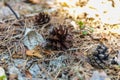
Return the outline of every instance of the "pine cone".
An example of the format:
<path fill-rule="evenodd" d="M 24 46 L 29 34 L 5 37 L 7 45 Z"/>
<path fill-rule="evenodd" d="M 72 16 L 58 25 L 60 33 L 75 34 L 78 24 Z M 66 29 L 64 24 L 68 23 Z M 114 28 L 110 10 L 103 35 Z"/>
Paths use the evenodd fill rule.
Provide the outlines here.
<path fill-rule="evenodd" d="M 46 13 L 43 12 L 39 13 L 39 14 L 35 16 L 35 24 L 38 25 L 42 25 L 48 23 L 50 20 L 50 16 Z"/>
<path fill-rule="evenodd" d="M 88 56 L 88 62 L 94 67 L 103 69 L 108 67 L 108 59 L 109 55 L 105 52 L 107 52 L 107 47 L 105 45 L 101 44 L 94 47 L 96 48 L 93 49 L 89 49 L 92 50 L 88 53 L 87 58 Z"/>
<path fill-rule="evenodd" d="M 26 0 L 23 2 L 34 4 L 39 4 L 40 2 L 40 0 Z"/>
<path fill-rule="evenodd" d="M 65 25 L 59 25 L 58 27 L 54 27 L 52 31 L 50 33 L 48 38 L 47 39 L 48 43 L 47 47 L 48 46 L 55 50 L 64 50 L 69 48 L 72 47 L 73 41 L 73 37 L 70 33 L 68 29 Z"/>

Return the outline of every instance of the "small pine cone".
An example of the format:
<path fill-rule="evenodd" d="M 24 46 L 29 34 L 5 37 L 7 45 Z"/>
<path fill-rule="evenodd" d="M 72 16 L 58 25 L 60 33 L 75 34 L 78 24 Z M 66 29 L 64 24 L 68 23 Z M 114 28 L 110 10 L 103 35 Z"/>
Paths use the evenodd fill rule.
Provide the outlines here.
<path fill-rule="evenodd" d="M 39 13 L 39 14 L 35 16 L 35 25 L 42 25 L 48 23 L 50 20 L 50 16 L 46 13 L 43 12 Z"/>
<path fill-rule="evenodd" d="M 40 0 L 26 0 L 23 2 L 34 4 L 39 4 L 40 2 Z"/>
<path fill-rule="evenodd" d="M 108 67 L 109 63 L 108 59 L 109 57 L 110 56 L 106 53 L 107 51 L 107 47 L 105 45 L 102 44 L 94 46 L 94 48 L 90 49 L 90 51 L 88 53 L 87 58 L 88 56 L 88 61 L 92 66 L 100 69 L 100 68 L 103 69 Z"/>
<path fill-rule="evenodd" d="M 50 33 L 48 39 L 47 37 L 48 45 L 46 46 L 50 47 L 55 50 L 65 50 L 71 47 L 72 47 L 73 43 L 73 37 L 70 33 L 68 29 L 70 28 L 68 28 L 64 25 L 59 25 L 58 27 L 54 27 L 52 31 Z"/>

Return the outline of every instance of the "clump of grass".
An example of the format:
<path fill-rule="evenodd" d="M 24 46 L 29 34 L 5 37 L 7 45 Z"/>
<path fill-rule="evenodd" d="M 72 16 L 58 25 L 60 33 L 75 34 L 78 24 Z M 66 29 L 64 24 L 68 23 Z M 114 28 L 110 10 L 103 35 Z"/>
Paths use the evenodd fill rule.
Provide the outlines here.
<path fill-rule="evenodd" d="M 85 27 L 84 23 L 81 21 L 79 21 L 78 24 L 80 29 L 84 29 Z"/>
<path fill-rule="evenodd" d="M 94 32 L 94 29 L 91 27 L 85 26 L 84 22 L 80 21 L 78 21 L 77 23 L 79 26 L 80 31 L 81 29 L 81 34 L 83 35 L 87 35 Z"/>

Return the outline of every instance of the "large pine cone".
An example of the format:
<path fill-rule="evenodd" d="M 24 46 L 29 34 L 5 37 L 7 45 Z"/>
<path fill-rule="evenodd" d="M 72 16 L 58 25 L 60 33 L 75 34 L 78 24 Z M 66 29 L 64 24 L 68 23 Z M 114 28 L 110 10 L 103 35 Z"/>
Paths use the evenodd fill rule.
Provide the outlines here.
<path fill-rule="evenodd" d="M 46 13 L 43 12 L 39 13 L 39 14 L 35 16 L 35 24 L 38 25 L 42 25 L 48 23 L 50 20 L 50 16 Z"/>
<path fill-rule="evenodd" d="M 89 50 L 91 51 L 89 51 L 87 56 L 88 58 L 88 62 L 94 67 L 103 69 L 108 67 L 109 64 L 108 57 L 109 59 L 109 55 L 107 53 L 107 47 L 105 45 L 101 44 L 99 45 L 93 46 L 95 47 Z"/>
<path fill-rule="evenodd" d="M 47 37 L 48 45 L 48 46 L 55 50 L 65 50 L 71 47 L 72 47 L 73 43 L 73 37 L 70 32 L 69 29 L 70 28 L 68 28 L 64 25 L 59 25 L 58 27 L 54 27 L 52 31 L 50 33 L 48 39 Z"/>

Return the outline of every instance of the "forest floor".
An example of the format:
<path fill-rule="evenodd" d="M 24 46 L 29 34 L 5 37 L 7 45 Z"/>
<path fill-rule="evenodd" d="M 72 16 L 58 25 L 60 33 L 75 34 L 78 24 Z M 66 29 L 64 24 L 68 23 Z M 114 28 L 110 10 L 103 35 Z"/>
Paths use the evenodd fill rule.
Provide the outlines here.
<path fill-rule="evenodd" d="M 95 6 L 92 0 L 69 0 L 71 1 L 63 0 L 40 0 L 42 1 L 36 0 L 30 0 L 33 1 L 38 1 L 37 4 L 33 4 L 33 2 L 29 3 L 22 0 L 8 0 L 7 2 L 13 9 L 16 12 L 20 19 L 16 19 L 14 14 L 12 13 L 8 7 L 4 5 L 2 1 L 0 3 L 0 66 L 4 69 L 7 76 L 8 80 L 120 80 L 120 66 L 119 68 L 120 62 L 120 15 L 116 16 L 119 12 L 114 15 L 113 12 L 106 8 L 106 6 L 110 8 L 111 9 L 117 9 L 118 8 L 116 2 L 112 1 L 113 0 L 109 1 L 105 0 L 98 1 L 98 3 L 102 3 Z M 25 33 L 26 28 L 32 29 L 36 32 L 42 35 L 45 40 L 51 29 L 50 23 L 54 26 L 58 26 L 59 24 L 63 25 L 67 25 L 67 27 L 71 29 L 71 32 L 73 36 L 73 45 L 72 47 L 68 49 L 63 51 L 61 50 L 53 50 L 49 49 L 47 50 L 43 48 L 41 50 L 41 46 L 36 46 L 34 50 L 38 49 L 40 50 L 37 50 L 36 55 L 32 53 L 32 51 L 27 49 L 25 46 L 23 41 Z M 87 55 L 92 52 L 93 48 L 96 48 L 96 45 L 102 43 L 109 49 L 105 52 L 110 55 L 109 56 L 111 61 L 114 57 L 117 64 L 112 64 L 108 62 L 107 63 L 111 66 L 113 67 L 108 67 L 104 69 L 100 69 L 91 65 L 88 60 L 89 60 Z M 39 12 L 44 12 L 50 15 L 50 22 L 40 26 L 34 26 L 34 22 L 32 19 L 35 15 L 41 13 Z M 18 22 L 22 21 L 24 25 L 22 25 Z M 104 6 L 102 8 L 98 8 L 98 6 L 102 6 Z"/>

